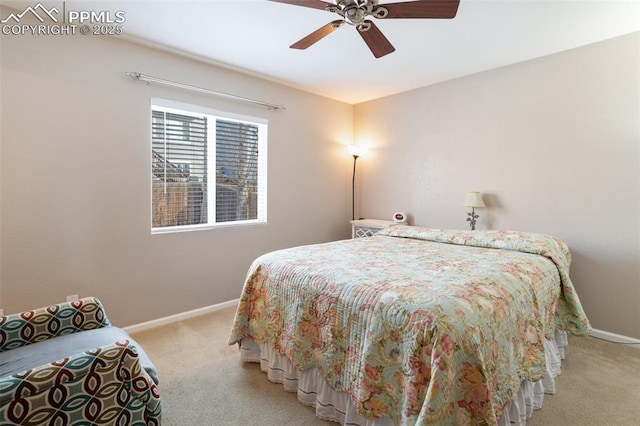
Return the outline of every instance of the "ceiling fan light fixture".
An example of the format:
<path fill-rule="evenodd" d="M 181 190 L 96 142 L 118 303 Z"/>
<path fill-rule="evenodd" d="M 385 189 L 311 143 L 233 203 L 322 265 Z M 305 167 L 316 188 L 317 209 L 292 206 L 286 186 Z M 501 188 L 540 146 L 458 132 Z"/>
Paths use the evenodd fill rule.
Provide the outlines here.
<path fill-rule="evenodd" d="M 367 15 L 367 11 L 354 5 L 344 8 L 344 17 L 347 23 L 351 25 L 357 26 L 363 23 Z"/>
<path fill-rule="evenodd" d="M 328 0 L 270 0 L 272 1 L 323 10 L 338 14 L 342 19 L 329 23 L 290 46 L 296 49 L 306 49 L 335 30 L 342 24 L 347 23 L 356 28 L 375 57 L 379 58 L 395 51 L 394 47 L 375 24 L 367 18 L 388 19 L 396 18 L 405 19 L 450 19 L 455 18 L 460 0 L 421 0 L 397 2 L 389 2 L 379 5 L 379 0 L 331 0 L 331 4 Z"/>

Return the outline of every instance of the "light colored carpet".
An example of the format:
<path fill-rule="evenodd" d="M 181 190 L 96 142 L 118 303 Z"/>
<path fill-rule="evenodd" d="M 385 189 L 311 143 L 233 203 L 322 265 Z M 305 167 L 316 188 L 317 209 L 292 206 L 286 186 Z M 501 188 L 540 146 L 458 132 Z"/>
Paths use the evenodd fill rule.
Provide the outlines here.
<path fill-rule="evenodd" d="M 142 345 L 159 370 L 163 413 L 163 426 L 194 425 L 274 425 L 283 426 L 316 425 L 337 425 L 315 418 L 314 409 L 299 404 L 295 394 L 285 392 L 280 384 L 270 383 L 257 364 L 239 362 L 238 346 L 228 346 L 227 341 L 234 315 L 234 307 L 147 331 L 134 334 L 134 338 Z M 606 425 L 638 425 L 640 415 L 640 349 L 606 342 L 592 338 L 573 338 L 569 340 L 567 356 L 562 365 L 562 375 L 556 379 L 557 395 L 545 395 L 543 408 L 535 412 L 528 426 L 561 425 L 599 426 Z"/>

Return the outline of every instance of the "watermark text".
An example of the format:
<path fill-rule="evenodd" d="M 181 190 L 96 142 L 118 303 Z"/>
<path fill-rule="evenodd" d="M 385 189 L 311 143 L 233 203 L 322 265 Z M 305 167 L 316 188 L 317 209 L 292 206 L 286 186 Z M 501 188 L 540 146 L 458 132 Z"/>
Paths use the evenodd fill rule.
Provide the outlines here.
<path fill-rule="evenodd" d="M 25 35 L 38 36 L 48 36 L 53 35 L 60 36 L 77 35 L 120 35 L 123 31 L 123 25 L 126 21 L 126 12 L 122 10 L 113 11 L 109 10 L 67 10 L 65 0 L 58 5 L 48 8 L 39 3 L 27 6 L 24 10 L 10 13 L 0 20 L 1 27 L 0 34 L 7 36 L 21 36 Z M 34 19 L 40 23 L 33 24 Z"/>

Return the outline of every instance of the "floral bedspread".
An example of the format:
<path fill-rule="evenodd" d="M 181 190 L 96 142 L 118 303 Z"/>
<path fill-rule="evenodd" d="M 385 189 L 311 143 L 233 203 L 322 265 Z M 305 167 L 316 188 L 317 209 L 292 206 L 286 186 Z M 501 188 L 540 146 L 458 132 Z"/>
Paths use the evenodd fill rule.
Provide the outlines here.
<path fill-rule="evenodd" d="M 547 235 L 500 231 L 456 231 L 394 225 L 372 237 L 299 247 L 272 252 L 257 258 L 249 270 L 229 341 L 232 345 L 249 336 L 259 343 L 268 343 L 300 369 L 319 367 L 330 386 L 349 395 L 356 408 L 365 417 L 391 416 L 395 424 L 495 424 L 507 402 L 515 397 L 522 381 L 540 379 L 545 371 L 544 341 L 558 326 L 583 336 L 591 330 L 569 277 L 570 252 L 562 241 Z"/>

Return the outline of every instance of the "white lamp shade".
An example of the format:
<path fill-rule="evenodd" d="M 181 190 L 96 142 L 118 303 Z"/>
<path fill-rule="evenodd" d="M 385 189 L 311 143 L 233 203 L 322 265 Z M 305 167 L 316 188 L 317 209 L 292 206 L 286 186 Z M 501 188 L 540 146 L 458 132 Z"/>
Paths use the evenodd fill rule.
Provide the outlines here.
<path fill-rule="evenodd" d="M 463 206 L 466 207 L 472 207 L 477 208 L 486 207 L 481 195 L 480 192 L 468 192 L 465 200 Z"/>
<path fill-rule="evenodd" d="M 350 154 L 354 156 L 361 156 L 365 154 L 367 150 L 367 148 L 362 146 L 354 145 L 349 145 L 348 144 L 347 149 Z"/>

